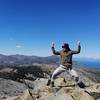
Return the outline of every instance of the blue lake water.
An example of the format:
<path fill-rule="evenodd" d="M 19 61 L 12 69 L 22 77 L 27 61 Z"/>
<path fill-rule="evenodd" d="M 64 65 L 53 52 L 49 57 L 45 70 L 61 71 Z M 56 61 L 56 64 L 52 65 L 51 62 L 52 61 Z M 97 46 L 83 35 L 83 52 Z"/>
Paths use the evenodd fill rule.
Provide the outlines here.
<path fill-rule="evenodd" d="M 81 63 L 87 67 L 90 68 L 96 69 L 100 70 L 100 61 L 80 61 L 80 63 Z"/>

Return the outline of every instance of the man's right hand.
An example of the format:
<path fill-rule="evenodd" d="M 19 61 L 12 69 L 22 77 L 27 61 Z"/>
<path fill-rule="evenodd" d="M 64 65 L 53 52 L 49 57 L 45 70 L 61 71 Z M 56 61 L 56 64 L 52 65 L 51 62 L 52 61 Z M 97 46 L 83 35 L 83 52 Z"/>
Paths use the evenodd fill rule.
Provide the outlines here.
<path fill-rule="evenodd" d="M 80 41 L 77 41 L 77 45 L 80 46 Z"/>
<path fill-rule="evenodd" d="M 52 47 L 56 46 L 55 45 L 53 41 L 52 43 Z"/>

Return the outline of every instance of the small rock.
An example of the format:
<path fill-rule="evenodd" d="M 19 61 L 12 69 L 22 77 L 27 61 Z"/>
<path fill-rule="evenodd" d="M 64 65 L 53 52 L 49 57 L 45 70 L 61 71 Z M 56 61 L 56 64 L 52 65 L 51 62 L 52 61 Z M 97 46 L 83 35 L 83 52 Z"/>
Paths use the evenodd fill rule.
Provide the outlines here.
<path fill-rule="evenodd" d="M 24 94 L 21 96 L 21 100 L 34 100 L 32 96 L 30 94 L 28 90 L 26 90 L 25 92 L 24 90 Z"/>
<path fill-rule="evenodd" d="M 54 94 L 52 93 L 48 95 L 44 98 L 41 100 L 74 100 L 71 96 L 65 93 L 60 93 Z"/>
<path fill-rule="evenodd" d="M 56 80 L 55 78 L 54 84 L 55 82 L 55 86 L 65 86 L 66 84 L 66 82 L 64 78 L 57 78 Z"/>
<path fill-rule="evenodd" d="M 10 98 L 4 99 L 7 100 L 21 100 L 21 96 L 15 96 Z"/>
<path fill-rule="evenodd" d="M 80 100 L 96 100 L 94 98 L 87 93 L 83 92 L 80 97 Z"/>

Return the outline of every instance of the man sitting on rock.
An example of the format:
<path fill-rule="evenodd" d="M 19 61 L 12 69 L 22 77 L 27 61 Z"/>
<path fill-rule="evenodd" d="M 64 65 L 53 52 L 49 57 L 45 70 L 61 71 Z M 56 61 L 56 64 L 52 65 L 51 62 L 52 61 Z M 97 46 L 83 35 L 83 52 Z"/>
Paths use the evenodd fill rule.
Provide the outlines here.
<path fill-rule="evenodd" d="M 79 54 L 81 50 L 80 41 L 77 42 L 78 50 L 76 51 L 74 51 L 69 48 L 69 44 L 65 43 L 64 44 L 62 47 L 62 50 L 60 52 L 55 50 L 55 46 L 54 48 L 55 44 L 53 42 L 52 47 L 52 51 L 54 55 L 60 55 L 61 59 L 61 63 L 60 67 L 59 67 L 54 71 L 52 75 L 48 81 L 47 85 L 48 87 L 51 83 L 52 86 L 54 86 L 54 81 L 55 77 L 65 71 L 67 71 L 71 74 L 72 78 L 73 76 L 74 78 L 77 83 L 79 87 L 83 88 L 86 86 L 82 83 L 84 82 L 79 82 L 79 77 L 77 73 L 72 67 L 72 56 L 75 54 Z"/>

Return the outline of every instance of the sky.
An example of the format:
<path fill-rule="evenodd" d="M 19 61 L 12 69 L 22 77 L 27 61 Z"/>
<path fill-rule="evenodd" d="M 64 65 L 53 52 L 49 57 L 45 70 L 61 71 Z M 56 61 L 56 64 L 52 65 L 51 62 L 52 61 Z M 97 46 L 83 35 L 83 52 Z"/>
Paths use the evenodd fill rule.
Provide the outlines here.
<path fill-rule="evenodd" d="M 15 54 L 30 55 L 44 56 L 48 56 L 52 55 L 51 48 L 51 43 L 54 42 L 57 50 L 60 50 L 63 43 L 69 43 L 71 49 L 73 50 L 77 50 L 77 41 L 80 40 L 82 48 L 81 52 L 78 56 L 77 54 L 76 57 L 85 57 L 100 58 L 100 0 L 0 0 L 0 54 L 11 55 Z"/>

